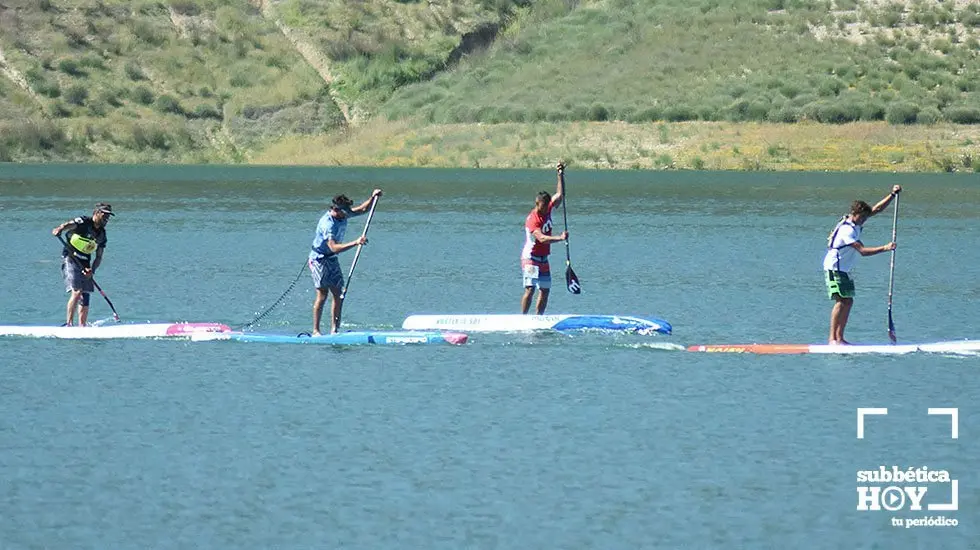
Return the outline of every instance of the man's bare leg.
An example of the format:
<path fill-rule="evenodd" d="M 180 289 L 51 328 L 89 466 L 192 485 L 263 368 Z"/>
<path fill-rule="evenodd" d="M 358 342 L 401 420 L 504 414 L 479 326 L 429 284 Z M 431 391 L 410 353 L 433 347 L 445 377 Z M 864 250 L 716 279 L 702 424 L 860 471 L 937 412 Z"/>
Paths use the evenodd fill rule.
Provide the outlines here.
<path fill-rule="evenodd" d="M 74 323 L 75 311 L 81 297 L 81 290 L 72 290 L 67 304 L 66 319 L 66 326 L 73 326 Z"/>
<path fill-rule="evenodd" d="M 543 315 L 546 309 L 550 292 L 550 289 L 539 289 L 540 293 L 537 301 L 536 310 L 536 315 Z"/>
<path fill-rule="evenodd" d="M 522 314 L 527 314 L 529 310 L 532 298 L 534 294 L 534 286 L 525 287 L 525 289 L 521 301 L 521 308 Z"/>
<path fill-rule="evenodd" d="M 320 336 L 321 334 L 320 329 L 323 306 L 327 296 L 327 289 L 316 289 L 317 294 L 313 304 L 313 327 L 312 336 Z"/>
<path fill-rule="evenodd" d="M 332 317 L 331 328 L 331 334 L 335 334 L 339 332 L 339 328 L 341 324 L 341 319 L 343 302 L 340 298 L 341 289 L 336 287 L 330 287 L 331 297 L 331 313 Z"/>

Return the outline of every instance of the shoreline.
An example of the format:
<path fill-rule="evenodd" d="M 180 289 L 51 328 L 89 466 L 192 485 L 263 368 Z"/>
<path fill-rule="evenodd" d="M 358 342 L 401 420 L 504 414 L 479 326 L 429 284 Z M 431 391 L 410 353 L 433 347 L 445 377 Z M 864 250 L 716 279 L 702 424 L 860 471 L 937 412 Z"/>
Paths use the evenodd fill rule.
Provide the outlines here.
<path fill-rule="evenodd" d="M 661 122 L 645 124 L 614 122 L 520 123 L 431 125 L 407 122 L 374 121 L 348 131 L 307 138 L 288 138 L 272 145 L 251 159 L 248 164 L 272 165 L 467 168 L 546 168 L 563 158 L 570 168 L 584 169 L 818 172 L 906 172 L 911 173 L 980 172 L 980 125 L 892 125 L 885 122 L 861 122 L 836 125 L 813 123 L 782 124 L 711 122 Z"/>

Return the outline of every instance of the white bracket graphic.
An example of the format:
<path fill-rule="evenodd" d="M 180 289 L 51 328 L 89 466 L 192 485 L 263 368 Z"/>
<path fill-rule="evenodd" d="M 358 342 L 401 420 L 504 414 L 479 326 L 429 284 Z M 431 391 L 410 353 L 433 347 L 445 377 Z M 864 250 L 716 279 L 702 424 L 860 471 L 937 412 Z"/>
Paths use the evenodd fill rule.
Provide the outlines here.
<path fill-rule="evenodd" d="M 951 439 L 958 439 L 958 408 L 928 408 L 928 415 L 947 415 L 951 417 Z"/>
<path fill-rule="evenodd" d="M 864 439 L 864 417 L 867 415 L 888 415 L 888 408 L 875 408 L 859 407 L 857 410 L 857 439 Z"/>

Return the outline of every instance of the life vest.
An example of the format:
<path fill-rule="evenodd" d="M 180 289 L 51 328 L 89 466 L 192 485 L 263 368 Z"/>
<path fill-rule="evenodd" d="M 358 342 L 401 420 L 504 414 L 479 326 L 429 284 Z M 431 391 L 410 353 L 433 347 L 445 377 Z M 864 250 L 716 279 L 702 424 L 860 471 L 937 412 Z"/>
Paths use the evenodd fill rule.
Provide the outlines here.
<path fill-rule="evenodd" d="M 74 232 L 69 238 L 69 242 L 72 247 L 79 252 L 86 255 L 89 255 L 96 251 L 98 244 L 96 240 L 82 236 Z"/>
<path fill-rule="evenodd" d="M 837 258 L 834 265 L 839 271 L 840 263 L 840 250 L 851 245 L 833 246 L 834 241 L 839 231 L 844 225 L 848 225 L 856 229 L 859 227 L 848 219 L 848 215 L 845 215 L 836 225 L 830 234 L 827 241 L 827 251 L 834 250 Z"/>

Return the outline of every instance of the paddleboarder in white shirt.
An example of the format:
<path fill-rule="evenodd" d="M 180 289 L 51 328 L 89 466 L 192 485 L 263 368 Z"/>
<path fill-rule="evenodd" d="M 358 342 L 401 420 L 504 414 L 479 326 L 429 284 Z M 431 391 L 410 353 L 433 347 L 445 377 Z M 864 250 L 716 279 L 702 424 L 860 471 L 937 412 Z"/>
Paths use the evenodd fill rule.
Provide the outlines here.
<path fill-rule="evenodd" d="M 853 201 L 849 214 L 840 220 L 828 237 L 827 250 L 823 263 L 828 295 L 834 302 L 831 314 L 829 344 L 850 344 L 844 338 L 844 332 L 853 303 L 855 292 L 855 285 L 849 274 L 854 267 L 858 256 L 871 256 L 896 249 L 896 243 L 892 242 L 876 247 L 866 247 L 861 240 L 862 226 L 868 218 L 883 211 L 901 191 L 901 185 L 895 185 L 890 193 L 872 207 L 863 201 Z"/>

